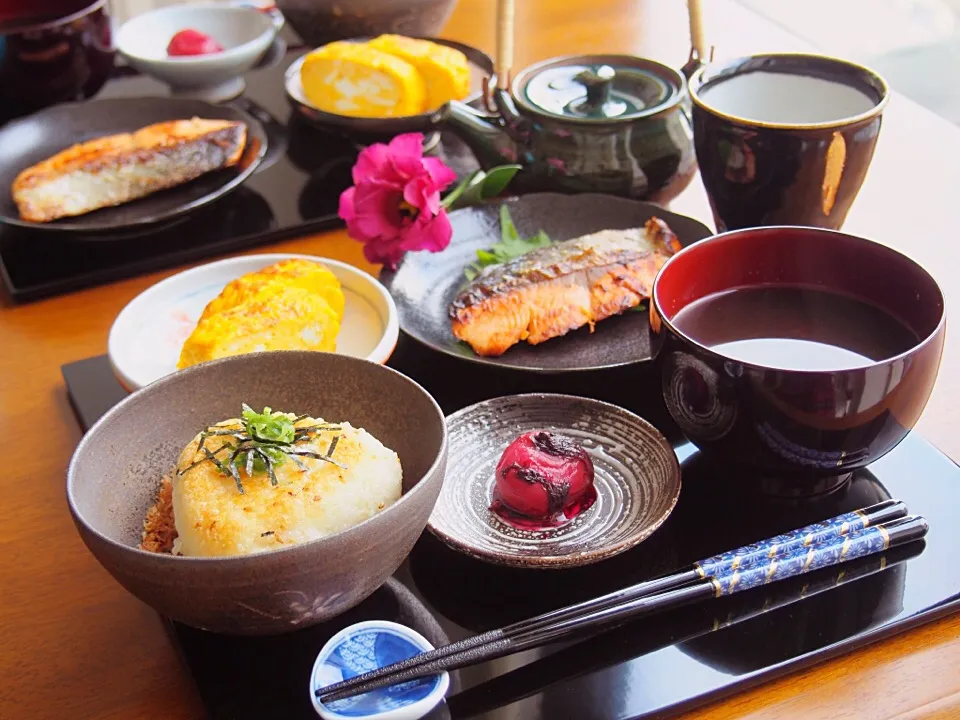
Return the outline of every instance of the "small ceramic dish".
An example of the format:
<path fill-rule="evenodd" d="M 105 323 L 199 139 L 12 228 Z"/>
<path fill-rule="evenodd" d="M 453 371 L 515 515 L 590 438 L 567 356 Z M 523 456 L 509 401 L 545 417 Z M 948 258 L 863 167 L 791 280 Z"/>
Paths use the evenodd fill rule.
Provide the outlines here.
<path fill-rule="evenodd" d="M 174 372 L 184 342 L 193 330 L 204 308 L 231 280 L 281 261 L 294 258 L 314 260 L 329 268 L 341 282 L 346 301 L 344 317 L 337 340 L 338 353 L 383 364 L 388 360 L 396 345 L 399 333 L 398 315 L 395 304 L 386 289 L 370 275 L 346 263 L 324 258 L 293 254 L 259 254 L 225 259 L 184 271 L 155 284 L 130 301 L 115 319 L 108 338 L 108 357 L 115 375 L 122 386 L 131 392 Z"/>
<path fill-rule="evenodd" d="M 479 559 L 497 564 L 528 568 L 558 569 L 591 564 L 624 552 L 650 536 L 669 517 L 680 495 L 681 481 L 679 462 L 668 440 L 648 422 L 621 407 L 590 399 L 560 394 L 529 394 L 494 398 L 460 410 L 447 418 L 449 457 L 445 482 L 427 527 L 448 546 Z M 534 430 L 548 430 L 572 438 L 588 452 L 594 465 L 597 499 L 591 507 L 562 526 L 540 530 L 523 530 L 505 522 L 490 510 L 497 464 L 503 451 L 519 434 Z"/>
<path fill-rule="evenodd" d="M 117 35 L 117 47 L 129 64 L 139 71 L 168 84 L 174 96 L 202 99 L 212 102 L 220 102 L 240 95 L 246 87 L 242 75 L 256 66 L 270 47 L 284 23 L 282 14 L 277 11 L 264 11 L 248 5 L 212 3 L 197 5 L 178 5 L 162 8 L 136 16 L 121 27 Z M 171 38 L 179 32 L 187 29 L 196 30 L 214 39 L 224 48 L 223 52 L 192 56 L 170 56 L 166 51 Z"/>
<path fill-rule="evenodd" d="M 463 271 L 477 260 L 477 251 L 488 249 L 500 240 L 500 202 L 456 210 L 449 215 L 453 230 L 452 242 L 442 253 L 411 252 L 404 257 L 395 271 L 382 270 L 380 278 L 397 302 L 402 331 L 431 349 L 467 361 L 528 372 L 554 374 L 605 369 L 646 362 L 651 358 L 648 312 L 627 312 L 597 323 L 593 332 L 586 326 L 535 346 L 523 342 L 512 347 L 499 357 L 482 357 L 452 335 L 449 306 L 468 283 Z M 694 219 L 673 213 L 654 204 L 597 193 L 566 195 L 554 193 L 534 193 L 506 201 L 515 225 L 523 237 L 530 237 L 543 230 L 555 243 L 605 229 L 641 227 L 654 216 L 666 222 L 684 247 L 711 235 L 709 228 Z"/>
<path fill-rule="evenodd" d="M 376 620 L 354 624 L 334 635 L 322 648 L 312 670 L 309 689 L 311 701 L 317 714 L 325 720 L 343 720 L 361 718 L 368 720 L 417 720 L 423 717 L 442 701 L 449 687 L 450 681 L 447 672 L 388 687 L 328 704 L 321 703 L 316 696 L 316 690 L 405 659 L 435 648 L 426 638 L 406 626 L 387 621 Z"/>
<path fill-rule="evenodd" d="M 407 132 L 426 132 L 436 129 L 443 122 L 439 108 L 416 115 L 390 118 L 369 118 L 340 115 L 322 111 L 313 106 L 307 98 L 300 79 L 304 56 L 294 61 L 285 72 L 285 88 L 288 99 L 296 112 L 316 126 L 326 129 L 334 129 L 364 138 L 377 136 L 388 137 Z M 493 62 L 489 56 L 476 48 L 450 40 L 438 38 L 425 38 L 433 42 L 454 48 L 464 53 L 469 61 L 471 72 L 471 86 L 470 95 L 462 101 L 470 104 L 477 103 L 482 93 L 484 78 L 490 77 L 493 70 Z M 367 38 L 356 38 L 355 42 L 362 42 Z"/>

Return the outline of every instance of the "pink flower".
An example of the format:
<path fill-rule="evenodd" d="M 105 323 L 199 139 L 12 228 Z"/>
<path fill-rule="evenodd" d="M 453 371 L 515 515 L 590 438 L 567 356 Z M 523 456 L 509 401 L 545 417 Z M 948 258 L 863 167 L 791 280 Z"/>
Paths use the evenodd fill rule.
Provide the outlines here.
<path fill-rule="evenodd" d="M 441 251 L 448 246 L 453 232 L 439 194 L 457 179 L 455 173 L 439 159 L 423 157 L 421 133 L 410 133 L 395 137 L 388 144 L 373 144 L 361 152 L 352 172 L 354 186 L 341 193 L 338 215 L 345 221 L 349 237 L 364 243 L 364 255 L 369 261 L 395 268 L 405 252 L 415 250 Z"/>

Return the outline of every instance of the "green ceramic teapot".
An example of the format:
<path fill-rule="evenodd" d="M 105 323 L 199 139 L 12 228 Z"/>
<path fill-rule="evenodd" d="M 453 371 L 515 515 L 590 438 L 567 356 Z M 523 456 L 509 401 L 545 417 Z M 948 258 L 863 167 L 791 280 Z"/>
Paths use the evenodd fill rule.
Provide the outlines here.
<path fill-rule="evenodd" d="M 522 167 L 511 187 L 522 191 L 599 192 L 666 203 L 686 187 L 697 171 L 686 81 L 682 72 L 648 59 L 625 55 L 585 55 L 555 58 L 531 66 L 516 76 L 509 90 L 493 88 L 489 99 L 492 112 L 484 112 L 464 103 L 452 102 L 442 109 L 442 126 L 458 135 L 469 146 L 484 169 L 514 162 Z"/>

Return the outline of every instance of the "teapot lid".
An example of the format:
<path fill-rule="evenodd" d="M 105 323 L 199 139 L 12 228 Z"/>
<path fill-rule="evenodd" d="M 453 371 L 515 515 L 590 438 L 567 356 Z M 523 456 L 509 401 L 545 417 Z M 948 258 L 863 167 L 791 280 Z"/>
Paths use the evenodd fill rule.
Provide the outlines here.
<path fill-rule="evenodd" d="M 583 55 L 551 59 L 527 68 L 518 75 L 513 84 L 513 95 L 518 104 L 535 113 L 568 120 L 605 123 L 633 120 L 655 114 L 679 103 L 686 95 L 686 83 L 680 72 L 649 59 L 625 55 Z"/>

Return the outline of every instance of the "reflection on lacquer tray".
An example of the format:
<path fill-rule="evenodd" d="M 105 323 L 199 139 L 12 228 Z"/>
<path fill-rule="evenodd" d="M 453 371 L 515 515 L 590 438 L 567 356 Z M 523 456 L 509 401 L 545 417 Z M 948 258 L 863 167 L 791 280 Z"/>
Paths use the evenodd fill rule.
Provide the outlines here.
<path fill-rule="evenodd" d="M 158 229 L 150 228 L 135 235 L 109 236 L 108 241 L 99 242 L 73 234 L 63 233 L 48 234 L 9 226 L 0 226 L 0 252 L 3 266 L 13 287 L 30 289 L 21 299 L 34 299 L 49 294 L 46 287 L 55 287 L 64 282 L 80 288 L 91 282 L 106 282 L 122 276 L 131 269 L 163 267 L 209 255 L 221 244 L 227 244 L 235 239 L 262 234 L 277 226 L 277 221 L 269 204 L 260 194 L 248 187 L 242 186 L 225 197 L 174 224 Z"/>
<path fill-rule="evenodd" d="M 905 568 L 901 565 L 832 590 L 828 594 L 807 600 L 790 611 L 789 623 L 780 615 L 769 613 L 743 623 L 734 629 L 681 644 L 680 649 L 721 672 L 741 674 L 793 658 L 847 638 L 897 615 L 902 609 Z M 772 536 L 789 527 L 797 527 L 892 498 L 890 493 L 868 468 L 856 470 L 836 490 L 816 496 L 793 499 L 771 496 L 747 482 L 734 482 L 719 478 L 717 465 L 707 463 L 701 454 L 694 454 L 681 465 L 687 492 L 695 495 L 683 505 L 691 526 L 712 524 L 709 538 L 684 532 L 682 556 L 692 559 L 711 554 L 718 543 L 724 547 L 736 547 L 760 538 Z M 716 523 L 715 517 L 724 517 L 724 522 Z"/>
<path fill-rule="evenodd" d="M 852 583 L 841 585 L 820 596 L 808 598 L 793 608 L 764 613 L 718 632 L 706 634 L 677 645 L 681 652 L 718 671 L 732 675 L 742 675 L 819 650 L 893 618 L 903 610 L 903 597 L 907 568 L 903 563 Z"/>
<path fill-rule="evenodd" d="M 359 605 L 328 623 L 281 635 L 257 637 L 244 637 L 215 634 L 174 623 L 170 626 L 186 653 L 204 659 L 195 672 L 206 676 L 197 678 L 202 687 L 214 684 L 220 705 L 218 717 L 257 716 L 265 718 L 277 717 L 276 698 L 281 697 L 284 716 L 289 718 L 314 717 L 307 689 L 310 671 L 319 651 L 332 636 L 350 624 L 375 619 L 393 621 L 410 627 L 425 637 L 435 646 L 449 643 L 449 638 L 422 603 L 396 579 L 391 578 Z M 272 688 L 270 693 L 238 693 L 231 689 L 249 684 Z M 430 720 L 449 717 L 445 704 L 429 716 Z M 451 691 L 457 691 L 456 672 L 451 677 Z M 263 708 L 250 708 L 251 703 L 263 703 Z M 243 707 L 230 707 L 231 702 L 242 703 Z"/>
<path fill-rule="evenodd" d="M 220 237 L 229 238 L 241 233 L 245 235 L 267 231 L 277 224 L 267 200 L 254 190 L 245 186 L 241 186 L 228 195 L 188 215 L 172 219 L 166 222 L 106 234 L 46 233 L 41 230 L 30 230 L 3 226 L 1 235 L 4 240 L 17 238 L 41 247 L 63 247 L 74 246 L 81 247 L 83 252 L 90 252 L 92 243 L 108 245 L 110 255 L 123 254 L 130 251 L 125 245 L 143 249 L 144 245 L 154 243 L 165 246 L 178 239 L 182 242 L 188 241 L 194 245 L 200 232 L 205 240 L 214 240 Z M 136 238 L 135 243 L 122 242 Z"/>
<path fill-rule="evenodd" d="M 658 375 L 651 364 L 563 374 L 540 374 L 494 365 L 464 363 L 458 358 L 435 351 L 401 332 L 400 340 L 389 364 L 393 368 L 413 378 L 437 399 L 445 413 L 449 414 L 469 405 L 496 397 L 537 392 L 575 395 L 612 403 L 634 412 L 655 426 L 672 444 L 683 442 L 683 437 L 664 406 Z"/>
<path fill-rule="evenodd" d="M 310 174 L 322 172 L 325 165 L 330 162 L 348 162 L 347 176 L 349 177 L 349 170 L 356 158 L 358 151 L 354 143 L 342 136 L 332 132 L 325 132 L 316 128 L 294 113 L 290 117 L 287 127 L 288 139 L 286 150 L 287 158 L 299 169 Z"/>
<path fill-rule="evenodd" d="M 409 558 L 411 573 L 419 591 L 436 610 L 455 623 L 477 633 L 505 625 L 558 607 L 583 601 L 619 588 L 675 569 L 680 563 L 673 550 L 677 545 L 675 534 L 677 526 L 672 517 L 649 538 L 635 548 L 596 564 L 560 570 L 537 570 L 494 565 L 474 559 L 448 548 L 428 532 L 423 535 Z"/>
<path fill-rule="evenodd" d="M 766 492 L 770 477 L 754 477 L 742 468 L 711 461 L 704 453 L 692 452 L 681 460 L 683 491 L 675 513 L 681 517 L 684 530 L 680 538 L 683 547 L 679 551 L 684 561 L 688 562 L 746 544 L 843 513 L 872 505 L 891 498 L 891 494 L 867 467 L 847 474 L 844 482 L 830 492 L 795 498 L 779 496 Z M 678 450 L 691 450 L 690 445 Z"/>
<path fill-rule="evenodd" d="M 314 172 L 302 188 L 298 200 L 298 210 L 304 221 L 338 214 L 339 194 L 351 184 L 352 156 L 335 156 L 330 158 Z"/>
<path fill-rule="evenodd" d="M 923 551 L 923 542 L 897 548 L 885 554 L 884 559 L 864 558 L 838 568 L 828 569 L 773 586 L 747 591 L 738 598 L 726 598 L 639 620 L 580 642 L 573 642 L 507 672 L 499 659 L 494 676 L 447 699 L 453 718 L 472 718 L 538 695 L 542 717 L 580 717 L 616 717 L 622 714 L 624 687 L 654 696 L 657 701 L 666 701 L 675 689 L 678 694 L 690 673 L 742 676 L 770 664 L 794 658 L 850 636 L 899 612 L 907 560 Z M 564 693 L 542 692 L 551 686 L 563 686 Z M 872 603 L 857 602 L 862 597 L 876 598 Z"/>

